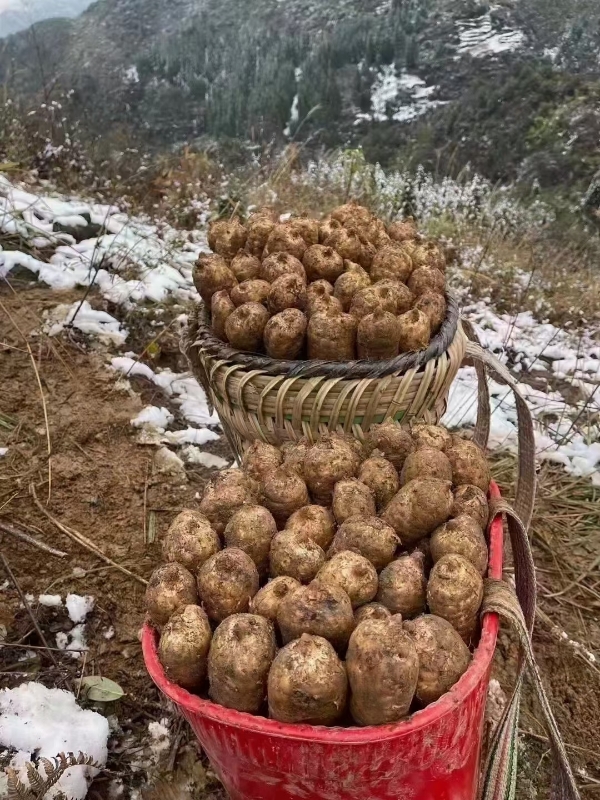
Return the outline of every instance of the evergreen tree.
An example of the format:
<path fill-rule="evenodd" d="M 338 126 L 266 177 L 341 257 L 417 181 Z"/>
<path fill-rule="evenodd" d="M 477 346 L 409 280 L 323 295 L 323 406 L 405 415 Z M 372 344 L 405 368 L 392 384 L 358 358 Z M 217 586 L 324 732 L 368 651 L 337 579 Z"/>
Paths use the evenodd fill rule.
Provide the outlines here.
<path fill-rule="evenodd" d="M 406 53 L 406 68 L 409 70 L 414 70 L 418 67 L 419 61 L 419 50 L 417 36 L 412 36 L 407 40 Z"/>

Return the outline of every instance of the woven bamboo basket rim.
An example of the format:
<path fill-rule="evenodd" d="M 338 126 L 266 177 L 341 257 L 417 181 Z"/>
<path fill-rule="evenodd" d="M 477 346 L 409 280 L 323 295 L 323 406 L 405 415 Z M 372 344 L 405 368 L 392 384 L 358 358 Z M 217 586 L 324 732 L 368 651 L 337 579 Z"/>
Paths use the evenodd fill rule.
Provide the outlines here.
<path fill-rule="evenodd" d="M 265 355 L 240 351 L 223 342 L 214 335 L 210 325 L 210 315 L 206 306 L 202 305 L 191 324 L 189 334 L 190 346 L 201 350 L 215 359 L 250 370 L 255 370 L 270 376 L 284 376 L 290 378 L 303 378 L 324 377 L 332 379 L 341 378 L 377 379 L 396 374 L 403 374 L 411 370 L 419 370 L 430 361 L 438 358 L 446 352 L 455 338 L 459 321 L 459 311 L 457 302 L 450 294 L 446 293 L 447 310 L 445 318 L 438 332 L 431 340 L 427 348 L 419 351 L 404 353 L 394 358 L 380 361 L 358 360 L 339 362 L 320 360 L 277 360 Z"/>

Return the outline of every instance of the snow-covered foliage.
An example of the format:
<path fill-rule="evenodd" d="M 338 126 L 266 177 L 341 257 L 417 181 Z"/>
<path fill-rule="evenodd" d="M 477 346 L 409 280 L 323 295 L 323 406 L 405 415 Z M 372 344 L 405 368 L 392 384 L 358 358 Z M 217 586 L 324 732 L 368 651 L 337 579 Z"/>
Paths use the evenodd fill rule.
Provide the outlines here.
<path fill-rule="evenodd" d="M 35 758 L 55 758 L 59 753 L 82 752 L 102 765 L 106 763 L 109 731 L 108 721 L 101 714 L 80 708 L 73 693 L 58 689 L 49 689 L 39 683 L 29 682 L 12 689 L 0 690 L 0 748 L 13 749 L 16 753 L 11 760 L 10 766 L 18 771 L 20 778 L 28 785 L 25 764 Z M 78 766 L 69 769 L 46 795 L 47 799 L 55 797 L 61 792 L 74 800 L 81 800 L 86 797 L 89 783 L 97 770 L 84 766 Z M 40 774 L 45 778 L 44 768 L 40 767 Z M 2 794 L 2 786 L 0 782 L 0 797 Z"/>
<path fill-rule="evenodd" d="M 553 220 L 553 212 L 540 201 L 524 206 L 516 201 L 508 188 L 499 188 L 477 174 L 460 181 L 447 177 L 439 180 L 419 167 L 415 172 L 385 171 L 378 165 L 368 164 L 361 150 L 341 152 L 333 158 L 310 162 L 305 172 L 299 173 L 293 178 L 298 184 L 306 183 L 324 191 L 340 190 L 347 196 L 364 197 L 379 215 L 388 218 L 407 212 L 412 213 L 422 224 L 441 217 L 451 217 L 455 224 L 477 224 L 499 230 L 518 231 L 540 226 Z"/>

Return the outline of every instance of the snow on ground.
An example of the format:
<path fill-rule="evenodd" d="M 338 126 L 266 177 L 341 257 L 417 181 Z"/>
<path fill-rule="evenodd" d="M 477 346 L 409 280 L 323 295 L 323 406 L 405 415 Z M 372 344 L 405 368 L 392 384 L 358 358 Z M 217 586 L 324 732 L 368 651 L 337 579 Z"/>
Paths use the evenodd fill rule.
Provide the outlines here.
<path fill-rule="evenodd" d="M 140 303 L 189 300 L 194 295 L 190 271 L 199 252 L 207 247 L 204 228 L 192 233 L 192 242 L 182 239 L 176 230 L 124 215 L 118 209 L 50 195 L 39 196 L 13 185 L 0 175 L 0 230 L 17 232 L 29 243 L 44 237 L 53 249 L 49 265 L 19 251 L 0 251 L 0 277 L 8 275 L 16 264 L 23 264 L 56 289 L 96 281 L 101 295 L 134 311 Z M 495 313 L 492 299 L 472 304 L 464 291 L 461 300 L 464 315 L 477 326 L 482 342 L 516 373 L 529 376 L 520 384 L 536 422 L 536 443 L 539 457 L 561 463 L 570 474 L 589 477 L 600 484 L 600 433 L 597 420 L 600 409 L 600 348 L 595 330 L 576 335 L 536 319 L 527 311 L 513 318 Z M 132 422 L 146 444 L 180 447 L 179 469 L 185 461 L 219 469 L 226 461 L 203 451 L 202 446 L 219 438 L 217 414 L 210 412 L 205 392 L 191 374 L 151 368 L 130 353 L 112 356 L 110 367 L 123 375 L 122 382 L 137 374 L 159 387 L 177 408 L 179 419 L 189 426 L 183 430 L 168 430 L 174 423 L 173 414 L 165 407 L 147 406 Z M 437 184 L 422 171 L 411 177 L 400 173 L 385 174 L 375 166 L 369 176 L 383 205 L 397 206 L 397 199 L 409 186 L 420 215 L 425 221 L 447 213 L 470 220 L 475 212 L 495 220 L 523 216 L 523 211 L 477 176 L 467 186 L 447 179 Z M 93 336 L 108 336 L 113 348 L 124 342 L 127 332 L 116 319 L 83 304 L 75 319 L 73 306 L 61 307 L 48 317 L 48 331 L 61 330 L 68 323 Z M 490 381 L 493 412 L 490 446 L 497 449 L 514 448 L 516 441 L 516 408 L 507 388 Z M 472 426 L 476 416 L 476 378 L 473 368 L 463 368 L 452 388 L 445 423 L 454 427 Z M 433 90 L 415 75 L 396 75 L 392 66 L 384 70 L 376 105 L 378 109 L 402 90 L 426 99 Z M 338 179 L 347 181 L 347 164 L 310 165 L 304 180 L 330 186 Z M 77 243 L 71 235 L 55 231 L 55 224 L 60 218 L 76 228 L 91 223 L 103 224 L 108 233 Z M 565 381 L 580 392 L 580 401 L 567 401 L 557 388 L 559 381 Z M 531 377 L 552 378 L 551 388 L 532 388 Z M 544 208 L 539 207 L 539 224 L 546 219 Z M 483 30 L 482 20 L 470 30 Z"/>
<path fill-rule="evenodd" d="M 427 86 L 425 81 L 419 77 L 405 72 L 398 74 L 395 65 L 385 65 L 378 74 L 373 86 L 371 98 L 372 113 L 359 113 L 356 117 L 357 123 L 364 119 L 368 120 L 387 121 L 389 107 L 392 118 L 396 121 L 411 121 L 444 102 L 430 100 L 431 95 L 439 88 L 435 85 Z M 405 100 L 398 101 L 399 95 L 404 96 Z"/>
<path fill-rule="evenodd" d="M 95 605 L 95 599 L 91 596 L 82 596 L 74 594 L 68 594 L 65 602 L 71 621 L 77 624 L 84 622 L 89 613 L 91 613 Z"/>
<path fill-rule="evenodd" d="M 70 652 L 73 658 L 80 659 L 88 648 L 85 633 L 85 624 L 87 616 L 92 612 L 96 600 L 91 596 L 82 596 L 74 594 L 68 594 L 65 600 L 65 605 L 70 619 L 75 625 L 67 632 L 59 630 L 56 634 L 56 645 L 59 649 Z M 62 607 L 62 600 L 60 596 L 40 595 L 38 602 L 42 605 L 53 607 Z"/>
<path fill-rule="evenodd" d="M 101 342 L 108 344 L 123 345 L 128 335 L 128 331 L 120 322 L 106 312 L 94 310 L 88 301 L 77 301 L 70 305 L 61 304 L 47 314 L 44 330 L 51 337 L 59 334 L 66 328 L 75 328 L 83 333 L 96 336 Z"/>
<path fill-rule="evenodd" d="M 299 94 L 296 93 L 293 100 L 290 112 L 290 117 L 288 123 L 283 131 L 284 135 L 288 137 L 292 136 L 299 121 Z M 301 68 L 297 67 L 295 70 L 295 78 L 297 87 L 301 79 L 303 72 Z"/>
<path fill-rule="evenodd" d="M 135 418 L 131 420 L 131 424 L 135 427 L 148 427 L 152 429 L 164 432 L 174 419 L 173 415 L 164 407 L 158 407 L 150 405 L 145 407 Z"/>
<path fill-rule="evenodd" d="M 540 322 L 528 311 L 515 315 L 495 314 L 491 298 L 470 304 L 465 296 L 460 306 L 462 315 L 474 324 L 480 341 L 517 375 L 522 374 L 532 379 L 539 378 L 544 389 L 535 388 L 522 379 L 518 388 L 527 401 L 535 423 L 536 450 L 538 458 L 562 464 L 569 474 L 579 477 L 590 477 L 594 484 L 600 485 L 600 345 L 597 331 L 589 330 L 573 334 L 548 322 Z M 490 379 L 489 384 L 493 411 L 490 440 L 491 449 L 515 449 L 517 442 L 517 421 L 516 404 L 509 388 Z M 461 368 L 451 389 L 448 410 L 442 422 L 450 427 L 462 427 L 475 425 L 477 405 L 477 381 L 474 368 Z M 580 400 L 567 399 L 557 390 L 549 387 L 557 385 L 561 380 L 579 393 Z M 517 282 L 525 282 L 528 276 L 516 275 Z M 465 254 L 465 260 L 469 261 L 473 254 Z"/>
<path fill-rule="evenodd" d="M 8 178 L 0 174 L 0 232 L 19 237 L 27 243 L 27 250 L 44 250 L 44 256 L 18 250 L 0 250 L 0 280 L 20 267 L 28 270 L 41 281 L 58 290 L 94 284 L 105 299 L 130 311 L 138 309 L 144 313 L 148 304 L 197 301 L 198 296 L 193 286 L 192 270 L 199 253 L 207 249 L 205 225 L 188 236 L 165 224 L 157 225 L 144 218 L 126 216 L 115 206 L 97 204 L 53 194 L 35 194 L 27 187 L 11 183 Z M 218 416 L 210 413 L 204 391 L 191 374 L 179 374 L 166 370 L 155 373 L 148 367 L 128 357 L 114 360 L 113 367 L 127 375 L 142 375 L 162 389 L 178 405 L 181 418 L 189 427 L 183 431 L 167 431 L 175 417 L 166 409 L 151 411 L 146 409 L 131 423 L 172 446 L 201 445 L 220 437 L 205 427 L 218 425 Z M 70 327 L 115 347 L 123 346 L 130 331 L 118 320 L 104 311 L 96 310 L 86 300 L 68 305 L 59 305 L 46 315 L 42 331 L 53 337 Z M 96 236 L 84 238 L 92 229 L 95 225 Z"/>
<path fill-rule="evenodd" d="M 40 605 L 47 607 L 62 607 L 62 599 L 60 595 L 40 595 L 38 601 Z"/>
<path fill-rule="evenodd" d="M 467 54 L 477 58 L 518 49 L 524 44 L 526 38 L 524 33 L 519 30 L 494 30 L 492 15 L 497 6 L 493 6 L 479 18 L 457 21 L 457 25 L 459 37 L 459 45 L 457 49 L 457 58 Z"/>
<path fill-rule="evenodd" d="M 33 758 L 54 758 L 60 753 L 83 753 L 94 758 L 101 765 L 106 764 L 109 727 L 107 720 L 101 714 L 78 707 L 74 694 L 58 689 L 49 689 L 38 683 L 30 682 L 13 689 L 0 690 L 0 747 L 17 750 L 9 765 L 19 772 L 19 777 L 28 785 L 25 764 Z M 44 797 L 50 798 L 55 797 L 61 792 L 74 800 L 79 800 L 86 797 L 88 784 L 97 771 L 84 765 L 70 768 Z M 46 777 L 43 767 L 39 770 L 42 777 Z"/>
<path fill-rule="evenodd" d="M 164 441 L 171 444 L 178 445 L 188 444 L 203 445 L 212 441 L 216 441 L 220 438 L 219 434 L 209 429 L 188 428 L 184 430 L 174 431 L 167 431 L 164 437 Z"/>
<path fill-rule="evenodd" d="M 187 373 L 175 373 L 168 369 L 155 372 L 147 365 L 137 361 L 130 355 L 112 358 L 111 365 L 113 369 L 126 375 L 140 375 L 161 388 L 179 407 L 183 419 L 198 426 L 219 425 L 218 414 L 210 412 L 205 392 L 195 379 Z"/>
<path fill-rule="evenodd" d="M 223 469 L 228 466 L 230 462 L 218 456 L 202 451 L 197 447 L 190 445 L 182 449 L 181 454 L 185 463 L 195 464 L 199 464 L 207 468 Z"/>
<path fill-rule="evenodd" d="M 162 302 L 169 296 L 184 302 L 197 295 L 192 290 L 192 268 L 200 252 L 207 249 L 205 235 L 199 232 L 197 241 L 191 242 L 183 239 L 180 233 L 167 226 L 162 229 L 142 218 L 129 217 L 114 206 L 87 203 L 50 195 L 41 196 L 14 185 L 0 173 L 0 232 L 20 237 L 38 249 L 51 248 L 53 252 L 48 263 L 30 254 L 18 250 L 0 251 L 0 278 L 7 276 L 17 267 L 25 267 L 54 289 L 69 289 L 79 286 L 97 285 L 102 295 L 109 301 L 127 306 L 144 301 Z M 60 230 L 65 227 L 86 230 L 90 224 L 99 228 L 99 235 L 78 242 L 72 234 Z"/>

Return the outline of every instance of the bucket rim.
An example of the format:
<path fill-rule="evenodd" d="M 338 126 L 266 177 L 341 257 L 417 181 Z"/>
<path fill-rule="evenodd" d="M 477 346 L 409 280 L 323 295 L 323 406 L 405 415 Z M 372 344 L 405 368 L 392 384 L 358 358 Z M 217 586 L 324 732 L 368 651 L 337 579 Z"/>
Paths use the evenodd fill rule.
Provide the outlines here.
<path fill-rule="evenodd" d="M 156 686 L 188 716 L 204 717 L 220 724 L 280 738 L 309 741 L 314 743 L 356 745 L 378 742 L 413 733 L 438 721 L 465 701 L 468 696 L 480 683 L 489 671 L 494 654 L 499 627 L 498 614 L 490 613 L 483 616 L 481 637 L 469 668 L 452 689 L 435 702 L 423 709 L 412 714 L 408 719 L 388 725 L 360 727 L 331 727 L 284 723 L 227 708 L 192 694 L 170 681 L 167 677 L 158 658 L 158 633 L 148 622 L 144 623 L 142 634 L 142 647 L 145 664 L 149 674 Z M 503 523 L 501 515 L 497 515 L 490 524 L 489 531 L 490 548 L 488 577 L 501 580 L 503 567 Z M 498 486 L 493 480 L 490 485 L 489 495 L 492 500 L 501 496 Z"/>

